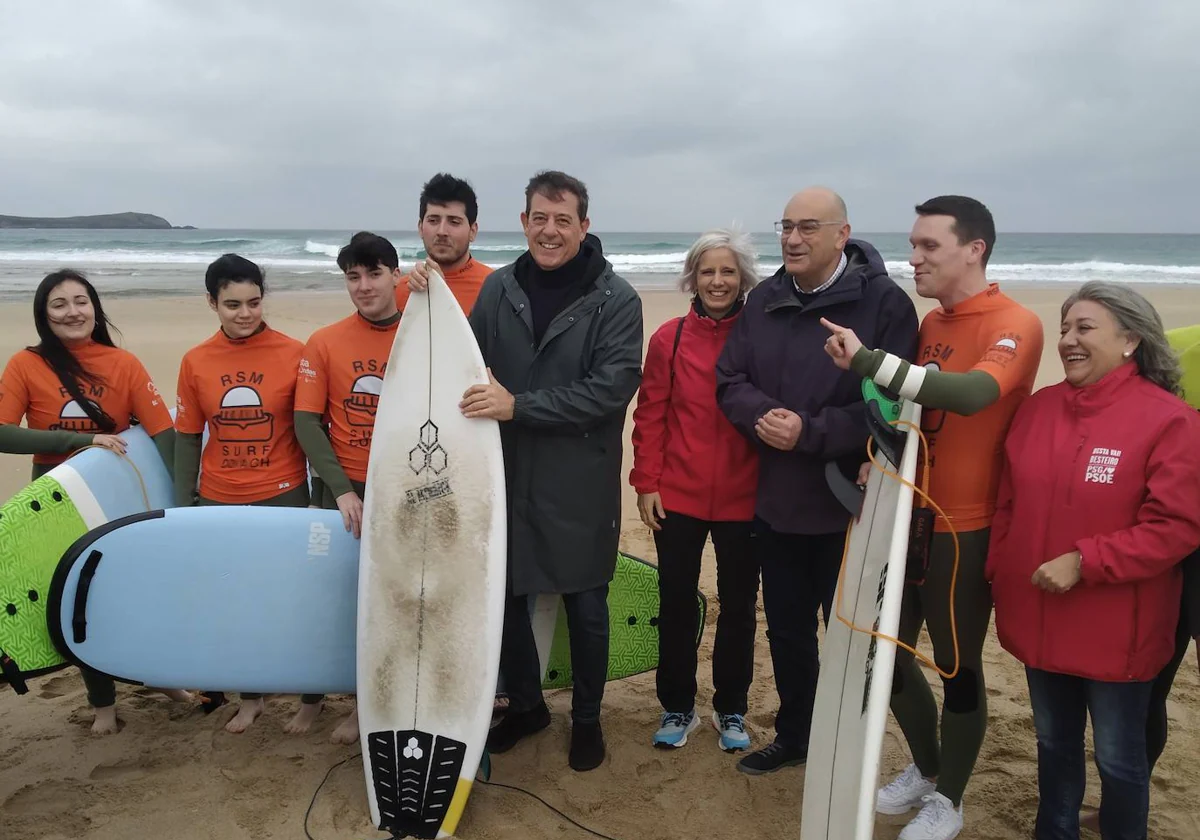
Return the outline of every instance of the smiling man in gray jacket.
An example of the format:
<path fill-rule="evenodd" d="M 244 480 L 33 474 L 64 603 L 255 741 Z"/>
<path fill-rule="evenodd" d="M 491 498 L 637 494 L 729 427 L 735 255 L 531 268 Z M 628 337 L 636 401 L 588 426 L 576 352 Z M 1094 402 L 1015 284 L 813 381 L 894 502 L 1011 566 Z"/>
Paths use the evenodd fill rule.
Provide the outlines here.
<path fill-rule="evenodd" d="M 541 172 L 528 183 L 522 223 L 529 247 L 514 263 L 493 272 L 484 282 L 469 319 L 490 372 L 490 383 L 469 388 L 461 403 L 465 416 L 500 420 L 507 486 L 509 523 L 509 586 L 499 668 L 509 699 L 509 712 L 488 736 L 488 751 L 500 753 L 550 724 L 550 715 L 541 692 L 541 670 L 530 618 L 528 597 L 546 593 L 561 594 L 567 614 L 574 679 L 569 765 L 579 772 L 596 768 L 606 755 L 599 713 L 607 674 L 609 631 L 607 592 L 614 573 L 620 530 L 621 467 L 625 413 L 640 384 L 643 339 L 642 302 L 631 286 L 615 273 L 588 233 L 588 192 L 580 181 L 561 172 Z"/>

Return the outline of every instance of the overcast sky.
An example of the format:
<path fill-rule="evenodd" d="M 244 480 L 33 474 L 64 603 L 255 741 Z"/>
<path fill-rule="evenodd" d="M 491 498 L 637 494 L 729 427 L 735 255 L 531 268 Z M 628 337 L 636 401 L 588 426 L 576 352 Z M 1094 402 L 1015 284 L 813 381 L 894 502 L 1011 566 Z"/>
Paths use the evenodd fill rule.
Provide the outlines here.
<path fill-rule="evenodd" d="M 587 182 L 596 230 L 696 230 L 733 221 L 767 232 L 791 193 L 810 183 L 828 184 L 845 195 L 855 230 L 908 230 L 913 203 L 942 192 L 970 193 L 990 205 L 1002 231 L 1200 231 L 1200 3 L 1195 0 L 689 0 L 105 0 L 9 0 L 0 6 L 0 213 L 38 216 L 141 210 L 200 227 L 409 228 L 415 221 L 420 184 L 441 169 L 470 179 L 479 194 L 483 229 L 517 230 L 525 180 L 539 168 L 563 168 Z"/>

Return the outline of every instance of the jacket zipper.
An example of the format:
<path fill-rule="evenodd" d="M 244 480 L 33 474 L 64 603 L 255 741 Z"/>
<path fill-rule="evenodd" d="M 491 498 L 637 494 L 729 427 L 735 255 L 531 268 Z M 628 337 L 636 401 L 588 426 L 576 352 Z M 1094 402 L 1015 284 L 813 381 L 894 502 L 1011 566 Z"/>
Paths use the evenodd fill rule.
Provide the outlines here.
<path fill-rule="evenodd" d="M 718 439 L 720 425 L 718 414 L 720 410 L 719 406 L 715 406 L 715 393 L 714 395 L 714 405 L 716 409 L 711 415 L 713 423 L 712 428 L 712 434 L 710 438 L 714 445 L 714 455 L 711 459 L 712 466 L 711 479 L 709 485 L 709 499 L 708 518 L 710 522 L 715 521 L 716 495 L 716 486 L 719 470 L 716 456 L 721 448 Z M 714 320 L 711 338 L 714 346 L 719 339 L 719 325 Z"/>
<path fill-rule="evenodd" d="M 1069 475 L 1068 476 L 1068 484 L 1066 498 L 1066 504 L 1069 508 L 1073 502 L 1074 492 L 1078 479 L 1078 465 L 1081 453 L 1087 440 L 1087 436 L 1086 432 L 1082 432 L 1078 440 Z M 1078 407 L 1073 405 L 1071 411 L 1073 418 L 1072 424 L 1078 426 Z"/>
<path fill-rule="evenodd" d="M 1138 643 L 1140 601 L 1141 587 L 1139 583 L 1133 583 L 1133 615 L 1132 630 L 1130 638 L 1130 645 L 1127 653 L 1126 674 L 1126 678 L 1130 680 L 1135 679 L 1132 672 Z"/>

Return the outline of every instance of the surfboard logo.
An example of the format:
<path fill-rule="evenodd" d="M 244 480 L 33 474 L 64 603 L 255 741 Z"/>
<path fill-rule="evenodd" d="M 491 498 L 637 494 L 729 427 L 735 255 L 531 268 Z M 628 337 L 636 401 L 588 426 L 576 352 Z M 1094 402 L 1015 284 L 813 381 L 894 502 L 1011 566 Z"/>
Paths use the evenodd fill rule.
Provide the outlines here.
<path fill-rule="evenodd" d="M 63 430 L 78 433 L 96 434 L 101 431 L 76 400 L 72 399 L 66 403 L 60 412 L 59 422 L 50 425 L 50 431 Z M 94 401 L 87 400 L 99 410 L 100 406 Z"/>
<path fill-rule="evenodd" d="M 348 423 L 353 426 L 366 427 L 373 427 L 383 384 L 382 378 L 374 374 L 367 374 L 357 378 L 351 389 L 351 395 L 343 403 Z"/>
<path fill-rule="evenodd" d="M 318 521 L 310 523 L 307 554 L 311 557 L 326 557 L 329 553 L 331 542 L 331 530 Z"/>
<path fill-rule="evenodd" d="M 438 428 L 431 420 L 427 420 L 420 429 L 418 445 L 411 449 L 409 455 L 410 468 L 419 476 L 427 470 L 431 470 L 433 474 L 438 475 L 444 471 L 448 464 L 447 453 L 440 443 Z"/>
<path fill-rule="evenodd" d="M 274 427 L 274 415 L 264 410 L 261 396 L 254 388 L 247 386 L 236 386 L 228 390 L 222 398 L 219 410 L 214 415 L 211 421 L 214 435 L 219 441 L 243 443 L 267 442 L 273 439 Z"/>

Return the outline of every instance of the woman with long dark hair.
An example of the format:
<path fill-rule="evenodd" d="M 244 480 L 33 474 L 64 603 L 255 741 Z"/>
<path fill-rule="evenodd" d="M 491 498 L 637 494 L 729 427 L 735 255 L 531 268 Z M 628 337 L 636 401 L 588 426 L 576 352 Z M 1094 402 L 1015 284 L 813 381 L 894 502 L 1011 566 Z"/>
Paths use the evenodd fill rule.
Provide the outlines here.
<path fill-rule="evenodd" d="M 266 292 L 263 274 L 258 264 L 236 254 L 225 254 L 208 266 L 205 279 L 207 302 L 219 318 L 219 331 L 183 355 L 177 386 L 176 500 L 178 505 L 248 505 L 302 507 L 309 505 L 306 457 L 297 440 L 293 426 L 295 388 L 303 343 L 271 328 L 263 318 L 263 300 Z M 243 733 L 265 709 L 262 693 L 242 693 L 240 710 L 224 727 L 231 733 Z M 322 696 L 304 695 L 305 721 Z M 210 433 L 206 446 L 202 439 L 206 425 Z"/>
<path fill-rule="evenodd" d="M 116 347 L 110 335 L 110 324 L 94 286 L 79 272 L 67 269 L 47 274 L 36 290 L 33 303 L 34 322 L 40 342 L 18 352 L 10 359 L 0 381 L 0 452 L 33 455 L 32 476 L 35 480 L 85 446 L 98 445 L 123 455 L 126 443 L 119 435 L 137 422 L 152 438 L 170 472 L 173 468 L 174 430 L 171 415 L 141 362 L 129 351 Z M 95 719 L 92 732 L 105 735 L 117 731 L 114 681 L 110 678 L 81 667 Z M 191 700 L 187 691 L 166 691 L 173 700 Z"/>

